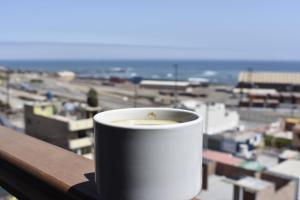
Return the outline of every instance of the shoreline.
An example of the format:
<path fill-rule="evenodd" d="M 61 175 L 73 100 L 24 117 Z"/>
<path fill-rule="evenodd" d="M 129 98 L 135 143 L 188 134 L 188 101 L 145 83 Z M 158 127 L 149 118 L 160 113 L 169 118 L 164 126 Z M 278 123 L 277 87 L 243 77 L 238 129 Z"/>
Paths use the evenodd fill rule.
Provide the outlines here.
<path fill-rule="evenodd" d="M 153 80 L 174 80 L 174 63 L 178 64 L 178 80 L 188 80 L 188 78 L 204 78 L 209 79 L 211 83 L 216 84 L 235 85 L 237 82 L 239 72 L 251 69 L 254 72 L 259 71 L 300 72 L 300 62 L 257 61 L 221 60 L 138 60 L 132 60 L 128 59 L 124 60 L 72 60 L 36 60 L 0 61 L 0 65 L 6 67 L 11 70 L 27 73 L 54 73 L 60 71 L 73 71 L 79 78 L 96 79 L 107 79 L 112 76 L 127 79 L 136 76 L 144 77 L 144 79 Z"/>

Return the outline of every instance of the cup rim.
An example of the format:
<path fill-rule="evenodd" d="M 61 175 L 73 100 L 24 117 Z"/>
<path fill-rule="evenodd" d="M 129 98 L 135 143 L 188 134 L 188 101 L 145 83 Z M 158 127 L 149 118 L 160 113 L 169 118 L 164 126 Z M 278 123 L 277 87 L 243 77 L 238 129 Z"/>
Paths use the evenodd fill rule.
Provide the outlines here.
<path fill-rule="evenodd" d="M 141 107 L 139 108 L 127 108 L 117 109 L 106 111 L 105 111 L 98 113 L 93 117 L 94 123 L 102 124 L 103 125 L 116 128 L 129 129 L 150 130 L 170 129 L 181 128 L 179 127 L 184 127 L 200 123 L 202 122 L 202 118 L 198 113 L 191 111 L 182 109 L 170 108 L 150 107 Z M 133 125 L 135 126 L 129 125 L 124 125 L 108 123 L 100 119 L 108 113 L 111 112 L 125 111 L 127 110 L 150 110 L 171 111 L 175 111 L 179 112 L 186 113 L 193 115 L 197 118 L 195 119 L 190 121 L 178 123 L 177 124 L 157 125 L 153 125 L 149 126 L 145 125 Z"/>

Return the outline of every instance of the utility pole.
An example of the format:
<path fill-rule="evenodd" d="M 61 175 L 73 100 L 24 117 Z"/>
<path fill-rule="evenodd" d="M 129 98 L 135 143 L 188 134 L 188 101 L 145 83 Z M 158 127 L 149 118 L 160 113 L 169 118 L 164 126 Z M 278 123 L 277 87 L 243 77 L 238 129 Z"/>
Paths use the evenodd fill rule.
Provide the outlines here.
<path fill-rule="evenodd" d="M 134 107 L 137 107 L 137 89 L 138 85 L 136 84 L 134 84 Z"/>
<path fill-rule="evenodd" d="M 132 77 L 131 80 L 131 81 L 134 85 L 134 96 L 133 103 L 134 105 L 132 106 L 137 107 L 138 90 L 139 85 L 143 78 L 138 76 L 134 76 L 136 77 Z"/>
<path fill-rule="evenodd" d="M 178 105 L 178 90 L 177 86 L 178 78 L 178 64 L 176 64 L 172 67 L 174 67 L 174 107 L 175 109 Z"/>

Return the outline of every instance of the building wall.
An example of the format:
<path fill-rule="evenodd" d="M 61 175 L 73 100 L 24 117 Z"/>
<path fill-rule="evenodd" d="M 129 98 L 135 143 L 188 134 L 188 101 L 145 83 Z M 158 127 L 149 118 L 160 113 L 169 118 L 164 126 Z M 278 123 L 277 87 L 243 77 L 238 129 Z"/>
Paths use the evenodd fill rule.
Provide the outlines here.
<path fill-rule="evenodd" d="M 275 184 L 275 192 L 273 197 L 272 200 L 283 200 L 281 199 L 288 200 L 292 200 L 297 199 L 298 184 L 298 180 L 294 178 L 281 175 L 270 172 L 263 172 L 261 175 L 261 179 L 269 181 Z"/>
<path fill-rule="evenodd" d="M 203 118 L 204 129 L 203 127 L 204 133 L 205 133 L 210 135 L 220 133 L 224 131 L 234 129 L 238 127 L 239 123 L 239 114 L 235 111 L 231 111 L 227 110 L 224 104 L 218 103 L 213 105 L 208 105 L 204 104 L 196 108 L 195 109 L 195 113 L 196 112 L 202 116 L 207 116 Z"/>
<path fill-rule="evenodd" d="M 208 175 L 209 177 L 208 172 L 208 165 L 206 163 L 202 163 L 202 190 L 208 190 Z"/>
<path fill-rule="evenodd" d="M 276 192 L 273 199 L 271 200 L 294 200 L 298 197 L 296 197 L 297 186 L 297 182 L 294 180 L 295 181 L 291 181 L 287 184 L 278 190 Z"/>
<path fill-rule="evenodd" d="M 68 124 L 67 122 L 58 120 L 56 119 L 47 117 L 42 115 L 38 115 L 34 114 L 32 106 L 25 105 L 25 133 L 29 135 L 42 140 L 58 146 L 67 149 L 69 149 L 68 139 L 70 134 Z"/>
<path fill-rule="evenodd" d="M 74 121 L 70 121 L 69 124 L 69 129 L 72 131 L 77 131 L 91 129 L 93 128 L 93 118 L 89 118 L 87 119 L 83 119 Z"/>
<path fill-rule="evenodd" d="M 271 89 L 275 89 L 279 91 L 288 91 L 288 89 L 291 89 L 291 91 L 295 91 L 296 92 L 300 90 L 300 86 L 299 85 L 295 85 L 292 87 L 291 88 L 291 84 L 286 84 L 266 83 L 262 83 L 252 82 L 251 84 L 249 83 L 243 82 L 239 82 L 237 86 L 239 88 L 249 88 L 253 87 L 254 84 L 256 88 Z"/>
<path fill-rule="evenodd" d="M 275 200 L 274 197 L 276 196 L 274 192 L 275 188 L 274 189 L 274 185 L 271 186 L 266 188 L 256 193 L 256 197 L 255 200 Z"/>
<path fill-rule="evenodd" d="M 40 115 L 47 116 L 52 116 L 54 113 L 54 109 L 52 105 L 48 105 L 50 106 L 43 106 L 43 109 L 42 106 L 36 106 L 31 109 L 33 109 L 33 113 Z"/>
<path fill-rule="evenodd" d="M 290 181 L 289 183 L 277 190 L 275 190 L 274 186 L 271 186 L 260 191 L 255 194 L 255 200 L 295 200 L 295 196 L 296 182 L 294 181 Z M 246 199 L 244 195 L 244 200 Z"/>
<path fill-rule="evenodd" d="M 242 120 L 248 121 L 252 121 L 264 123 L 270 123 L 275 121 L 279 118 L 277 114 L 274 114 L 270 112 L 259 112 L 248 110 L 241 110 L 243 109 L 239 110 L 240 118 Z M 284 117 L 284 115 L 281 116 Z"/>
<path fill-rule="evenodd" d="M 151 85 L 141 84 L 140 87 L 142 88 L 149 89 L 153 89 L 168 90 L 173 90 L 175 89 L 175 85 Z M 178 91 L 185 91 L 189 86 L 190 85 L 185 86 L 177 85 L 176 87 Z"/>
<path fill-rule="evenodd" d="M 296 125 L 293 129 L 293 136 L 292 145 L 295 149 L 300 150 L 300 125 Z"/>
<path fill-rule="evenodd" d="M 217 175 L 226 176 L 226 177 L 235 178 L 233 179 L 238 178 L 246 176 L 259 177 L 259 174 L 261 173 L 252 170 L 248 170 L 237 166 L 229 165 L 221 163 L 217 163 L 216 172 Z"/>
<path fill-rule="evenodd" d="M 215 174 L 216 168 L 216 162 L 207 160 L 205 159 L 203 159 L 202 166 L 202 190 L 206 190 L 210 189 L 207 187 L 209 186 L 208 182 L 209 176 Z"/>
<path fill-rule="evenodd" d="M 280 176 L 277 174 L 275 174 L 271 172 L 263 172 L 262 174 L 261 172 L 261 177 L 259 177 L 263 180 L 270 181 L 268 182 L 273 182 L 275 185 L 275 189 L 277 190 L 284 186 L 285 185 L 290 181 L 290 179 L 278 177 Z"/>

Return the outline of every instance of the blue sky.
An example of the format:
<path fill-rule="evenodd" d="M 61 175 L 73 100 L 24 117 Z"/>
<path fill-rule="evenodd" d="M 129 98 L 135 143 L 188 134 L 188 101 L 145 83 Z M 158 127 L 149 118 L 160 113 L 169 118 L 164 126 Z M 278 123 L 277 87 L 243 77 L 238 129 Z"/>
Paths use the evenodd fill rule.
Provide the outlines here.
<path fill-rule="evenodd" d="M 0 0 L 0 59 L 127 59 L 212 59 L 283 60 L 300 60 L 300 0 L 294 0 L 225 0 L 153 0 L 149 1 L 133 0 L 120 1 L 82 0 L 26 0 L 22 1 L 14 0 Z"/>

